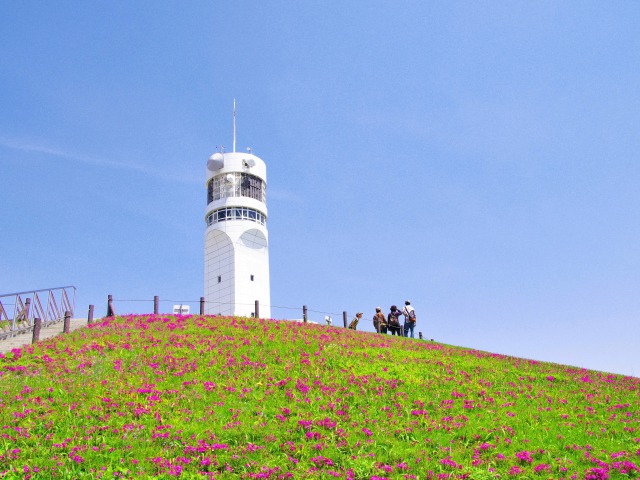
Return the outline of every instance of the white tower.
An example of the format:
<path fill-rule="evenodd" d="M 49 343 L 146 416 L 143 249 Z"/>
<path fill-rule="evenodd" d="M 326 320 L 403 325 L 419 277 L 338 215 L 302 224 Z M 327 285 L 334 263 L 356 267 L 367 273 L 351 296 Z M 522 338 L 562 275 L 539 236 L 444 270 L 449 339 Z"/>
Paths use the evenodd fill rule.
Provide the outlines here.
<path fill-rule="evenodd" d="M 266 166 L 263 160 L 252 153 L 235 153 L 235 108 L 234 104 L 234 153 L 215 153 L 207 160 L 207 196 L 205 242 L 205 275 L 204 282 L 205 314 L 252 316 L 255 312 L 255 301 L 259 300 L 259 315 L 263 318 L 270 318 L 270 292 L 266 194 Z"/>

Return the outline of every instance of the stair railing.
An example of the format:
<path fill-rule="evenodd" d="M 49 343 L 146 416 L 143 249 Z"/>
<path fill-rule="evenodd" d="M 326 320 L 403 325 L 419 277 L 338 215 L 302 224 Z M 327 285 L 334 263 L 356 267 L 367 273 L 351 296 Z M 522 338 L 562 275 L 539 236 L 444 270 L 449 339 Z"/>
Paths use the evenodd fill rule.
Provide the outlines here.
<path fill-rule="evenodd" d="M 67 311 L 73 313 L 75 307 L 76 291 L 76 286 L 66 286 L 35 290 L 4 294 L 0 294 L 0 340 L 31 331 L 33 330 L 34 318 L 40 318 L 43 327 L 63 321 Z"/>

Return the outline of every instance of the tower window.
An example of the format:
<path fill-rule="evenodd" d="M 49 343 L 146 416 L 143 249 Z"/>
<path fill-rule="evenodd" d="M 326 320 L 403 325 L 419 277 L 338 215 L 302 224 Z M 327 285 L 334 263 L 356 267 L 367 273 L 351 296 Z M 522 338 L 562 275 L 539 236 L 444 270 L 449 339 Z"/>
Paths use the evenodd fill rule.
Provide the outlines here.
<path fill-rule="evenodd" d="M 217 278 L 218 283 L 221 283 L 222 278 L 223 277 L 219 276 Z"/>
<path fill-rule="evenodd" d="M 249 220 L 258 223 L 262 225 L 266 225 L 267 219 L 263 213 L 254 209 L 246 207 L 224 207 L 209 212 L 207 213 L 206 220 L 207 226 L 219 222 L 234 220 Z"/>
<path fill-rule="evenodd" d="M 207 183 L 207 204 L 228 197 L 246 197 L 255 199 L 266 204 L 266 183 L 260 177 L 244 172 L 234 172 L 215 176 Z M 227 181 L 229 175 L 232 175 L 233 182 Z"/>

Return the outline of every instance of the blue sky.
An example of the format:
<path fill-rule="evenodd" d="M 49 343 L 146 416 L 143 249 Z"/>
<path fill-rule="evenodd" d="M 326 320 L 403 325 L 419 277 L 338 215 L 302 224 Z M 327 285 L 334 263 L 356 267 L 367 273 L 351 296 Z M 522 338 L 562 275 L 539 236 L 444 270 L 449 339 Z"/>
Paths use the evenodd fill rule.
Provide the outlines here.
<path fill-rule="evenodd" d="M 25 1 L 0 4 L 0 293 L 72 284 L 78 288 L 76 315 L 84 315 L 90 303 L 104 315 L 107 294 L 114 294 L 118 313 L 150 311 L 151 302 L 125 302 L 160 297 L 167 312 L 175 300 L 197 300 L 202 295 L 206 159 L 221 145 L 232 148 L 232 99 L 237 100 L 238 150 L 249 147 L 267 163 L 272 307 L 274 318 L 300 317 L 303 303 L 311 309 L 311 320 L 322 321 L 324 314 L 363 311 L 367 330 L 376 305 L 386 308 L 410 298 L 418 313 L 418 329 L 440 342 L 640 377 L 640 310 L 640 129 L 640 6 L 633 2 L 411 2 L 351 1 L 346 9 L 327 2 L 133 2 Z"/>

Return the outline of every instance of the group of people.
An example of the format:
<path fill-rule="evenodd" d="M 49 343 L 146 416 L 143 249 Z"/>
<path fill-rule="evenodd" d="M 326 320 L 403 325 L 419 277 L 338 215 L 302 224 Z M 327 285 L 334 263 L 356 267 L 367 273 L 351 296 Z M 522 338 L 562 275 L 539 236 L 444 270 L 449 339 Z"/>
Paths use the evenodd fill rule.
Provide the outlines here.
<path fill-rule="evenodd" d="M 416 314 L 414 309 L 411 305 L 410 301 L 407 300 L 403 309 L 401 310 L 395 305 L 391 305 L 389 313 L 385 316 L 380 307 L 376 307 L 376 312 L 373 318 L 373 325 L 377 333 L 399 335 L 405 334 L 403 336 L 414 338 L 414 330 L 416 323 Z M 349 329 L 356 330 L 358 324 L 362 317 L 363 313 L 359 311 L 349 325 Z M 402 325 L 400 317 L 404 317 Z"/>

